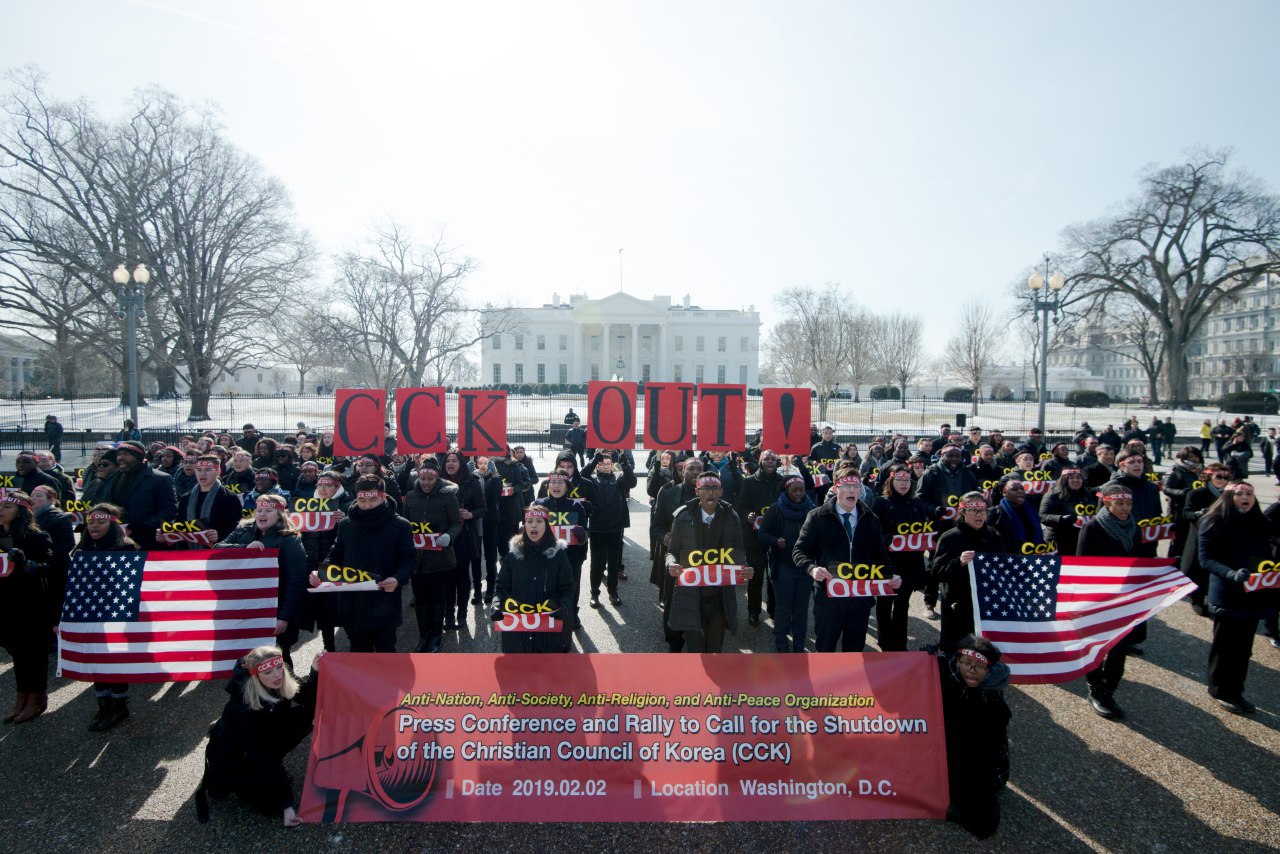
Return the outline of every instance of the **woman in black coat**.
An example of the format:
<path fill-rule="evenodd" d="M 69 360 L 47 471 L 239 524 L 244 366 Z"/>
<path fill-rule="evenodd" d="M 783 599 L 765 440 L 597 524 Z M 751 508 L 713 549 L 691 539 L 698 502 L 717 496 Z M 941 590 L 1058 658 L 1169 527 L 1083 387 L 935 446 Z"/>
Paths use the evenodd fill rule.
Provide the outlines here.
<path fill-rule="evenodd" d="M 924 551 L 892 551 L 891 545 L 898 534 L 923 533 L 926 525 L 931 531 L 934 527 L 931 515 L 921 499 L 912 491 L 913 477 L 907 466 L 894 465 L 882 471 L 883 488 L 873 504 L 872 510 L 880 521 L 882 536 L 889 552 L 894 572 L 902 578 L 902 584 L 894 596 L 878 597 L 876 611 L 879 646 L 882 651 L 905 651 L 907 647 L 907 626 L 911 592 L 924 589 L 926 579 Z"/>
<path fill-rule="evenodd" d="M 795 564 L 792 554 L 805 519 L 815 505 L 807 493 L 804 479 L 794 474 L 785 478 L 782 493 L 765 513 L 756 534 L 761 543 L 769 547 L 770 557 L 769 564 L 770 580 L 773 586 L 775 607 L 774 620 L 775 649 L 780 653 L 805 651 L 814 580 Z"/>
<path fill-rule="evenodd" d="M 962 496 L 959 503 L 958 521 L 955 527 L 939 536 L 929 571 L 939 581 L 939 602 L 941 613 L 940 639 L 939 646 L 945 652 L 951 652 L 962 638 L 974 632 L 973 596 L 969 576 L 969 565 L 977 553 L 1005 553 L 1005 548 L 999 534 L 987 525 L 988 503 L 981 492 L 973 491 Z"/>
<path fill-rule="evenodd" d="M 1099 493 L 1100 506 L 1092 521 L 1082 529 L 1075 554 L 1083 556 L 1129 558 L 1153 556 L 1152 552 L 1141 540 L 1141 533 L 1133 514 L 1133 494 L 1127 487 L 1116 483 L 1103 485 Z M 1144 641 L 1147 634 L 1145 621 L 1124 635 L 1105 656 L 1099 667 L 1086 675 L 1090 702 L 1094 710 L 1103 717 L 1117 720 L 1124 717 L 1124 712 L 1114 700 L 1114 694 L 1124 674 L 1126 658 L 1131 647 Z"/>
<path fill-rule="evenodd" d="M 1039 516 L 1045 532 L 1053 541 L 1059 554 L 1075 555 L 1083 519 L 1093 515 L 1096 509 L 1096 495 L 1085 488 L 1082 470 L 1072 467 L 1063 470 L 1058 480 L 1042 500 L 1039 511 Z"/>
<path fill-rule="evenodd" d="M 1200 522 L 1199 535 L 1200 561 L 1210 574 L 1207 605 L 1214 624 L 1208 664 L 1208 692 L 1223 708 L 1235 713 L 1253 713 L 1256 707 L 1242 695 L 1258 621 L 1277 613 L 1278 595 L 1275 587 L 1263 587 L 1250 591 L 1251 577 L 1258 573 L 1260 560 L 1274 561 L 1275 549 L 1269 524 L 1258 507 L 1254 487 L 1247 482 L 1230 483 Z"/>
<path fill-rule="evenodd" d="M 311 678 L 297 681 L 284 664 L 281 649 L 265 645 L 251 651 L 239 662 L 225 689 L 230 696 L 218 721 L 212 726 L 206 752 L 205 773 L 196 795 L 197 818 L 203 823 L 209 820 L 207 796 L 221 798 L 233 793 L 252 808 L 269 815 L 280 815 L 285 828 L 301 824 L 295 809 L 291 776 L 284 767 L 283 759 L 312 731 L 320 657 L 315 659 Z"/>
<path fill-rule="evenodd" d="M 1197 584 L 1197 590 L 1191 593 L 1188 599 L 1194 612 L 1202 616 L 1209 616 L 1206 604 L 1209 582 L 1209 573 L 1200 561 L 1199 542 L 1199 523 L 1209 509 L 1220 497 L 1231 478 L 1226 466 L 1219 463 L 1210 463 L 1202 468 L 1203 485 L 1194 488 L 1187 494 L 1180 516 L 1187 528 L 1187 533 L 1181 556 L 1180 570 Z"/>
<path fill-rule="evenodd" d="M 1189 444 L 1177 452 L 1175 462 L 1164 478 L 1161 487 L 1163 492 L 1168 498 L 1169 515 L 1173 518 L 1175 527 L 1175 537 L 1170 546 L 1168 554 L 1176 559 L 1182 557 L 1191 525 L 1182 517 L 1187 498 L 1191 491 L 1202 484 L 1203 457 L 1198 447 Z"/>
<path fill-rule="evenodd" d="M 527 607 L 562 621 L 573 622 L 573 572 L 565 549 L 550 533 L 549 514 L 545 507 L 534 505 L 525 511 L 522 531 L 510 540 L 508 552 L 503 559 L 496 583 L 497 598 L 490 615 L 495 622 L 503 619 L 505 613 L 524 613 Z M 567 651 L 566 632 L 527 632 L 507 631 L 502 633 L 502 653 L 542 653 Z"/>
<path fill-rule="evenodd" d="M 321 558 L 328 554 L 336 539 L 336 525 L 344 518 L 354 497 L 344 492 L 340 475 L 332 472 L 323 472 L 318 476 L 314 498 L 328 502 L 334 527 L 320 531 L 305 531 L 299 534 L 306 554 L 308 575 L 318 569 Z M 331 595 L 304 595 L 302 602 L 302 628 L 308 631 L 320 630 L 324 651 L 336 651 L 337 599 Z"/>
<path fill-rule="evenodd" d="M 996 794 L 1006 785 L 1009 774 L 1007 728 L 1012 715 L 1003 695 L 1011 674 L 1008 666 L 1000 662 L 1001 652 L 987 640 L 970 635 L 961 639 L 954 654 L 939 653 L 937 657 L 941 687 L 950 797 L 947 819 L 958 823 L 979 838 L 986 838 L 997 830 L 1001 816 Z"/>
<path fill-rule="evenodd" d="M 47 695 L 49 639 L 49 607 L 46 574 L 53 559 L 51 537 L 36 525 L 32 500 L 26 492 L 17 491 L 0 497 L 0 638 L 0 645 L 12 656 L 16 691 L 15 706 L 3 719 L 6 723 L 25 723 L 42 714 L 47 708 Z"/>

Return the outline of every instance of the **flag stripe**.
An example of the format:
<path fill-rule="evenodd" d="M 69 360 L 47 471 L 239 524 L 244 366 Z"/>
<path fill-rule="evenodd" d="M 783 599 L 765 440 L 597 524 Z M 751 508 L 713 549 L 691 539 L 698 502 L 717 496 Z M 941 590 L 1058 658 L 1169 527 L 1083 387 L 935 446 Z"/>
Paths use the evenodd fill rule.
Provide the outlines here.
<path fill-rule="evenodd" d="M 73 558 L 59 640 L 59 673 L 70 678 L 99 681 L 149 682 L 201 680 L 229 676 L 237 660 L 254 647 L 273 642 L 277 615 L 278 557 L 276 550 L 217 549 L 174 552 L 78 552 Z"/>

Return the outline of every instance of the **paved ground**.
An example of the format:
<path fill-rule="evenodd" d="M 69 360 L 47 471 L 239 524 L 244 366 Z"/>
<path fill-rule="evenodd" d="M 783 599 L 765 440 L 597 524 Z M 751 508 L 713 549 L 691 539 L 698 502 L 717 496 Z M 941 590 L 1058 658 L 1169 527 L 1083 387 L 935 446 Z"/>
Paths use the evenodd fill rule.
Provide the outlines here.
<path fill-rule="evenodd" d="M 1260 708 L 1252 718 L 1229 715 L 1210 701 L 1202 687 L 1211 624 L 1180 603 L 1152 622 L 1145 659 L 1132 659 L 1118 698 L 1130 714 L 1126 723 L 1106 722 L 1089 710 L 1082 683 L 1011 688 L 1012 780 L 1002 799 L 1004 819 L 996 838 L 980 843 L 952 825 L 928 821 L 787 824 L 551 825 L 482 825 L 354 825 L 284 830 L 233 802 L 216 803 L 213 823 L 197 825 L 191 800 L 199 778 L 205 733 L 226 700 L 221 685 L 199 683 L 134 687 L 131 719 L 106 735 L 84 730 L 95 709 L 90 685 L 54 679 L 49 713 L 31 724 L 0 729 L 0 850 L 172 851 L 177 850 L 611 850 L 626 845 L 654 851 L 772 850 L 935 851 L 944 847 L 989 850 L 1250 851 L 1280 849 L 1280 652 L 1259 636 L 1247 694 Z M 585 609 L 581 648 L 591 652 L 659 651 L 663 648 L 655 589 L 647 583 L 647 507 L 634 503 L 625 559 L 632 580 L 622 583 L 622 608 Z M 445 652 L 497 651 L 493 638 L 464 632 L 448 640 Z M 910 627 L 913 646 L 937 640 L 937 623 L 926 619 L 917 595 Z M 768 624 L 734 639 L 742 651 L 769 652 L 772 644 Z M 12 667 L 0 652 L 0 699 L 13 696 Z M 304 672 L 319 642 L 312 638 L 294 657 Z M 1255 477 L 1265 503 L 1275 500 L 1276 488 L 1269 478 Z M 306 752 L 300 748 L 289 761 L 292 772 L 301 780 Z M 412 646 L 412 615 L 401 630 L 401 649 Z"/>

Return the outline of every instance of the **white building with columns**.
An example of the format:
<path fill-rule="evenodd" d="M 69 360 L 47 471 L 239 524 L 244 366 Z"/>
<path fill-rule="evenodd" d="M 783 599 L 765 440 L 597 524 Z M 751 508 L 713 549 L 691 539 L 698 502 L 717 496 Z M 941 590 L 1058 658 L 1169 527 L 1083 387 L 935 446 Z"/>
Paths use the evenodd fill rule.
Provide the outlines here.
<path fill-rule="evenodd" d="M 680 304 L 674 304 L 669 296 L 656 296 L 646 301 L 620 291 L 601 299 L 589 299 L 584 295 L 571 295 L 566 303 L 557 295 L 541 307 L 518 310 L 523 324 L 521 332 L 492 335 L 481 346 L 481 382 L 487 384 L 568 384 L 618 377 L 628 381 L 677 381 L 701 383 L 736 383 L 759 388 L 758 370 L 760 318 L 752 305 L 744 310 L 700 308 L 686 296 Z"/>

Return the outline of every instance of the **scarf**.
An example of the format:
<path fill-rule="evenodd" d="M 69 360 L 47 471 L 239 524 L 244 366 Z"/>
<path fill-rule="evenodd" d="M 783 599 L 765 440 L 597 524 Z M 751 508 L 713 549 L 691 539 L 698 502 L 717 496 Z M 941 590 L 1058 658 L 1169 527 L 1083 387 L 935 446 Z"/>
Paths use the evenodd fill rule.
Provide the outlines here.
<path fill-rule="evenodd" d="M 215 499 L 220 487 L 215 483 L 214 487 L 206 493 L 202 493 L 198 487 L 192 489 L 188 495 L 187 519 L 192 521 L 199 520 L 206 523 L 210 521 L 212 511 Z"/>
<path fill-rule="evenodd" d="M 806 493 L 802 502 L 798 504 L 792 501 L 784 492 L 774 503 L 783 517 L 789 520 L 803 519 L 816 505 Z"/>
<path fill-rule="evenodd" d="M 1003 520 L 1007 520 L 1010 530 L 1017 542 L 1031 542 L 1037 544 L 1043 544 L 1043 533 L 1036 517 L 1028 504 L 1024 503 L 1020 508 L 1016 508 L 1006 499 L 1001 499 L 999 506 L 1001 510 Z"/>
<path fill-rule="evenodd" d="M 1138 527 L 1135 519 L 1131 516 L 1122 523 L 1104 506 L 1099 508 L 1094 518 L 1094 522 L 1102 527 L 1103 531 L 1123 545 L 1127 551 L 1132 551 L 1138 532 Z"/>

